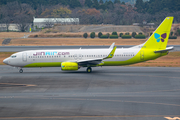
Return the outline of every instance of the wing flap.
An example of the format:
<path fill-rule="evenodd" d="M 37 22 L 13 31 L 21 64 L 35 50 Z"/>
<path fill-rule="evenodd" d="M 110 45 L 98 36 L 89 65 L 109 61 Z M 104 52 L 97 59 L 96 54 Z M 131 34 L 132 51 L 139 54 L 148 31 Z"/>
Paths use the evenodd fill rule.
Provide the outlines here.
<path fill-rule="evenodd" d="M 95 58 L 97 59 L 92 59 L 80 60 L 76 62 L 80 65 L 97 65 L 103 62 L 101 61 L 104 59 L 100 58 Z"/>

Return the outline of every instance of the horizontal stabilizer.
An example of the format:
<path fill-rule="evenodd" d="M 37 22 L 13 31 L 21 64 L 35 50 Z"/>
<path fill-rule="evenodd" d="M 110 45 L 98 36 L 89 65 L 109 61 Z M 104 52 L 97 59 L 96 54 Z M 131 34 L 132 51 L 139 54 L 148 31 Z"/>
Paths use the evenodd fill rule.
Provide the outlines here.
<path fill-rule="evenodd" d="M 174 47 L 169 47 L 163 50 L 154 51 L 154 53 L 161 53 L 169 51 L 174 49 Z"/>

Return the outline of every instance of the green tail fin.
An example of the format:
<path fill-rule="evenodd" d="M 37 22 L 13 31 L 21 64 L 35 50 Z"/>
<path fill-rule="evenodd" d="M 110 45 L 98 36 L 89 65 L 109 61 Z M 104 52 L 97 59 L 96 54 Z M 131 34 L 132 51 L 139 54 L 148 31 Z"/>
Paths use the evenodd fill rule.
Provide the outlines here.
<path fill-rule="evenodd" d="M 148 49 L 155 49 L 157 50 L 162 49 L 166 49 L 166 47 L 168 42 L 169 36 L 170 33 L 173 20 L 173 17 L 166 17 L 165 19 L 160 25 L 154 32 L 146 42 L 144 45 L 144 47 L 146 47 Z"/>

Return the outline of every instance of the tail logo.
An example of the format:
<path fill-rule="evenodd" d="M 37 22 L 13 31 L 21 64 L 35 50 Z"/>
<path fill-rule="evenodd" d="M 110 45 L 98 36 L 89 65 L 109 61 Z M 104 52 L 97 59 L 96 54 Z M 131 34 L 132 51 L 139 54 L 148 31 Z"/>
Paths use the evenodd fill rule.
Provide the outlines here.
<path fill-rule="evenodd" d="M 156 38 L 157 42 L 160 42 L 160 39 L 163 43 L 165 40 L 164 40 L 167 36 L 167 34 L 165 33 L 161 35 L 157 33 L 155 33 L 154 36 Z"/>

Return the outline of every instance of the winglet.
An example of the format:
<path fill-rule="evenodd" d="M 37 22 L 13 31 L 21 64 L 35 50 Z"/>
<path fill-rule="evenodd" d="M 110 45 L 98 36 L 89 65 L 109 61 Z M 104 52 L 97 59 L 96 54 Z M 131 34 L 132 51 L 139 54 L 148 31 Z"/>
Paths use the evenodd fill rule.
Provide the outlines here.
<path fill-rule="evenodd" d="M 109 49 L 113 49 L 115 44 L 115 42 L 113 43 L 112 44 L 109 48 Z"/>
<path fill-rule="evenodd" d="M 104 58 L 107 59 L 108 58 L 112 58 L 113 57 L 116 50 L 117 46 L 115 46 L 108 56 L 109 57 Z"/>

